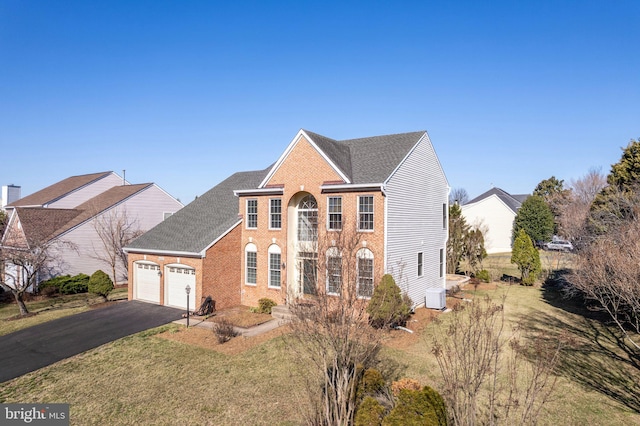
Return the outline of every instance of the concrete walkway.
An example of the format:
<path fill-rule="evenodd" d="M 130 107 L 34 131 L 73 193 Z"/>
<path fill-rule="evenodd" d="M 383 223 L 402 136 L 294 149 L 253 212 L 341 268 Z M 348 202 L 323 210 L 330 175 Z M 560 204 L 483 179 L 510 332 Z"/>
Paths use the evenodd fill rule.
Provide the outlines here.
<path fill-rule="evenodd" d="M 240 335 L 244 337 L 250 337 L 259 335 L 277 328 L 286 323 L 285 320 L 275 318 L 264 323 L 248 328 L 234 327 L 234 330 Z M 190 317 L 189 322 L 189 327 L 194 327 L 205 328 L 211 330 L 213 329 L 215 323 L 211 321 L 207 321 L 197 317 Z M 186 326 L 187 320 L 183 318 L 172 322 Z"/>

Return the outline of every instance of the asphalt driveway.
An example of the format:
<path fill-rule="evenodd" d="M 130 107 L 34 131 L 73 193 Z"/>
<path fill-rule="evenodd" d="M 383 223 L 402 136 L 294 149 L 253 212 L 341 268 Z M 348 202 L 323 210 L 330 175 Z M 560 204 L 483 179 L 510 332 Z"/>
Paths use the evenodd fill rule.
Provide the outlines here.
<path fill-rule="evenodd" d="M 94 309 L 78 314 L 54 320 L 0 337 L 0 382 L 6 381 L 101 345 L 135 333 L 169 323 L 180 318 L 184 311 L 173 308 L 135 301 L 125 301 L 101 308 Z"/>

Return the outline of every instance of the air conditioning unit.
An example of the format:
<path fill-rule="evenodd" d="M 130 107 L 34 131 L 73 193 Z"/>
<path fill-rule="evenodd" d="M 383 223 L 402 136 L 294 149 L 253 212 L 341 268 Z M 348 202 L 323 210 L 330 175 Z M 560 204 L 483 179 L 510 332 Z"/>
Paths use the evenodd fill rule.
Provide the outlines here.
<path fill-rule="evenodd" d="M 426 290 L 425 305 L 426 308 L 441 310 L 446 309 L 446 288 L 431 288 Z"/>

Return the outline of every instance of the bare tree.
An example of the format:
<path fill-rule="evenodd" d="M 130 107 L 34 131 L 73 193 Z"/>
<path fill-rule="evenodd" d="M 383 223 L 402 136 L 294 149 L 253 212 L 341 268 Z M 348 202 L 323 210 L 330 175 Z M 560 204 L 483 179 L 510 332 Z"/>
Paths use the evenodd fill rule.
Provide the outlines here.
<path fill-rule="evenodd" d="M 600 169 L 592 168 L 583 177 L 570 181 L 570 190 L 567 196 L 560 200 L 556 203 L 559 214 L 557 218 L 559 232 L 565 237 L 580 245 L 580 240 L 583 238 L 586 231 L 586 223 L 592 203 L 596 197 L 607 185 L 606 177 L 601 173 Z"/>
<path fill-rule="evenodd" d="M 607 181 L 606 176 L 602 173 L 601 168 L 593 168 L 592 166 L 584 176 L 576 180 L 571 179 L 570 186 L 574 196 L 580 202 L 584 204 L 590 205 L 598 194 L 607 186 Z"/>
<path fill-rule="evenodd" d="M 115 285 L 118 281 L 117 271 L 120 268 L 126 272 L 128 268 L 127 256 L 123 249 L 132 241 L 143 233 L 136 219 L 132 219 L 128 214 L 126 209 L 113 209 L 105 213 L 95 215 L 93 222 L 93 226 L 99 239 L 98 246 L 93 247 L 94 253 L 90 256 L 96 259 L 102 261 L 110 267 L 112 279 Z"/>
<path fill-rule="evenodd" d="M 454 188 L 451 192 L 449 198 L 449 203 L 450 205 L 457 204 L 462 205 L 466 204 L 469 200 L 469 196 L 465 188 Z"/>
<path fill-rule="evenodd" d="M 380 332 L 369 326 L 365 300 L 358 295 L 372 292 L 374 278 L 364 281 L 364 270 L 370 266 L 357 254 L 362 248 L 361 233 L 344 229 L 340 231 L 325 234 L 318 243 L 318 255 L 317 270 L 308 272 L 316 284 L 316 293 L 312 298 L 300 299 L 289 305 L 294 317 L 291 323 L 291 346 L 304 370 L 307 391 L 311 407 L 308 423 L 322 425 L 345 425 L 353 423 L 357 401 L 356 388 L 363 371 L 374 364 L 380 349 Z"/>
<path fill-rule="evenodd" d="M 455 306 L 447 323 L 438 319 L 432 350 L 436 357 L 444 384 L 442 390 L 453 425 L 485 425 L 508 424 L 531 425 L 535 424 L 541 408 L 551 395 L 557 379 L 553 372 L 557 364 L 561 348 L 559 341 L 548 347 L 547 340 L 535 338 L 524 344 L 518 332 L 508 333 L 504 312 L 505 296 L 498 304 L 487 297 L 481 300 L 475 300 L 467 305 L 459 304 Z"/>
<path fill-rule="evenodd" d="M 607 233 L 594 239 L 578 253 L 574 270 L 570 278 L 571 290 L 579 290 L 586 298 L 597 302 L 597 307 L 605 311 L 614 322 L 636 351 L 640 351 L 640 342 L 636 339 L 640 332 L 640 223 L 636 216 L 635 220 L 626 221 L 615 227 L 609 227 Z M 630 333 L 631 329 L 635 334 Z"/>
<path fill-rule="evenodd" d="M 25 303 L 24 297 L 27 292 L 36 292 L 40 280 L 56 275 L 61 269 L 62 261 L 59 256 L 59 251 L 63 246 L 73 248 L 73 244 L 57 238 L 50 238 L 46 231 L 34 230 L 27 235 L 20 233 L 7 231 L 0 246 L 0 262 L 3 266 L 3 272 L 0 276 L 0 285 L 4 290 L 12 293 L 18 306 L 21 315 L 23 316 L 29 313 Z"/>

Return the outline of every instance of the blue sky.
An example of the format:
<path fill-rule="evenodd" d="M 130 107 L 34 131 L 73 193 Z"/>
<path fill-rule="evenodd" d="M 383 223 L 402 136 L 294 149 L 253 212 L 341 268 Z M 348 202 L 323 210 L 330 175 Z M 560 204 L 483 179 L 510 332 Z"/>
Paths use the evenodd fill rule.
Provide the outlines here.
<path fill-rule="evenodd" d="M 0 6 L 0 183 L 21 185 L 23 197 L 71 175 L 113 170 L 133 183 L 154 182 L 186 204 L 236 171 L 262 169 L 276 160 L 301 127 L 337 139 L 427 130 L 452 188 L 465 188 L 472 198 L 495 185 L 511 193 L 530 193 L 538 182 L 553 175 L 566 181 L 582 176 L 594 166 L 607 173 L 631 138 L 640 138 L 640 1 L 342 1 L 338 2 L 274 1 L 45 1 L 3 0 Z"/>

